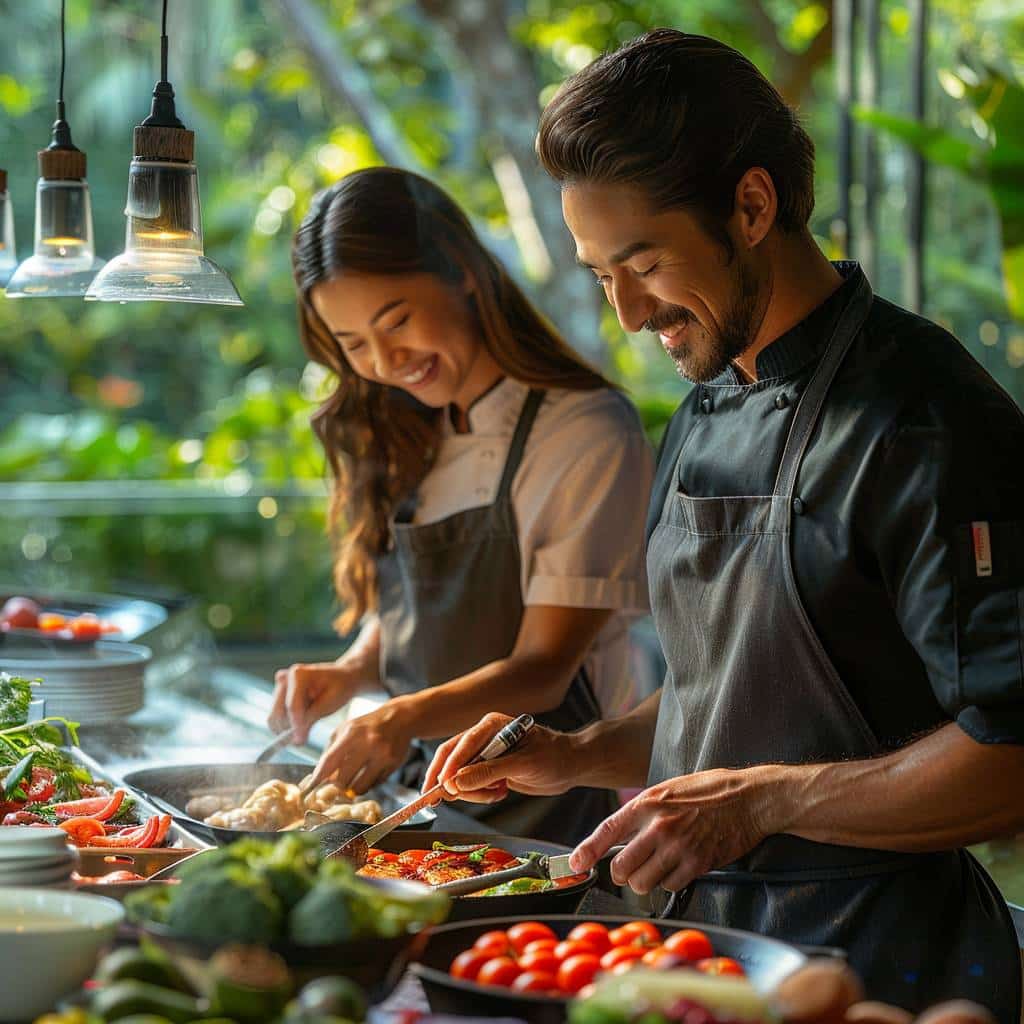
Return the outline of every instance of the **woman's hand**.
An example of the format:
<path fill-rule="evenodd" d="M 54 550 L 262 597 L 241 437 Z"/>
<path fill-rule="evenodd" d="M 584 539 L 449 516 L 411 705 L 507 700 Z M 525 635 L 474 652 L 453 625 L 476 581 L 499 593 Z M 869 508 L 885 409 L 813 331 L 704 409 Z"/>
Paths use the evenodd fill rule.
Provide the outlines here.
<path fill-rule="evenodd" d="M 268 718 L 268 725 L 276 733 L 291 726 L 294 730 L 294 741 L 301 744 L 307 739 L 310 728 L 317 720 L 339 709 L 365 686 L 364 673 L 360 666 L 342 660 L 337 662 L 302 664 L 294 664 L 275 673 L 275 690 L 272 708 Z"/>
<path fill-rule="evenodd" d="M 666 780 L 643 791 L 602 822 L 575 850 L 569 863 L 575 872 L 589 871 L 613 844 L 629 842 L 610 864 L 612 878 L 618 886 L 628 884 L 637 893 L 647 893 L 659 885 L 672 892 L 679 891 L 700 875 L 738 860 L 768 835 L 779 831 L 770 772 L 772 765 L 740 770 L 711 770 Z"/>
<path fill-rule="evenodd" d="M 503 799 L 510 790 L 531 795 L 557 795 L 572 787 L 574 774 L 569 763 L 571 753 L 569 736 L 537 725 L 516 750 L 491 761 L 465 767 L 505 725 L 514 720 L 508 715 L 493 713 L 487 715 L 475 726 L 441 744 L 428 769 L 423 786 L 423 792 L 442 781 L 449 797 L 480 803 L 491 803 Z"/>
<path fill-rule="evenodd" d="M 352 789 L 359 793 L 365 792 L 401 765 L 405 760 L 415 734 L 415 726 L 398 701 L 393 700 L 366 714 L 350 720 L 335 730 L 313 773 L 313 785 L 331 779 L 342 789 Z"/>

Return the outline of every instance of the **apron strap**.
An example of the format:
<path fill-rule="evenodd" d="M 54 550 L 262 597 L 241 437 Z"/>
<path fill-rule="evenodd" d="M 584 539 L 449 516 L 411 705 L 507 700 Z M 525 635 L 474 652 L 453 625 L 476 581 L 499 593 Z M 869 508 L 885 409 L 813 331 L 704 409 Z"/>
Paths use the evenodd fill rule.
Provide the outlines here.
<path fill-rule="evenodd" d="M 851 347 L 870 309 L 873 299 L 872 289 L 859 266 L 852 272 L 857 279 L 851 295 L 840 315 L 826 349 L 806 388 L 797 407 L 780 463 L 773 495 L 785 497 L 791 504 L 799 469 L 832 383 L 844 358 Z"/>
<path fill-rule="evenodd" d="M 545 390 L 531 388 L 524 402 L 510 446 L 496 498 L 496 504 L 510 498 L 512 482 L 521 462 L 527 441 L 535 419 L 545 395 Z"/>

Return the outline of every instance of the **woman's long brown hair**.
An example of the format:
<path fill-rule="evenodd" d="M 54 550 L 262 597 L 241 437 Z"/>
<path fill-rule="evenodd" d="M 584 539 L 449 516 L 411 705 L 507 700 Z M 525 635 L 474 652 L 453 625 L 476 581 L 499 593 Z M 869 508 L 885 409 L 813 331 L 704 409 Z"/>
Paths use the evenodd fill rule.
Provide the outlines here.
<path fill-rule="evenodd" d="M 316 195 L 295 236 L 292 252 L 293 272 L 299 295 L 300 336 L 310 358 L 330 370 L 338 386 L 312 417 L 313 428 L 324 448 L 332 479 L 328 526 L 335 547 L 334 582 L 343 611 L 334 623 L 341 633 L 351 631 L 367 611 L 377 607 L 376 560 L 387 548 L 390 520 L 398 503 L 413 494 L 433 463 L 439 443 L 442 411 L 423 406 L 403 390 L 368 381 L 353 372 L 339 345 L 311 305 L 313 287 L 345 272 L 394 275 L 430 273 L 453 285 L 471 279 L 476 287 L 469 297 L 484 346 L 507 376 L 536 387 L 587 390 L 614 386 L 579 357 L 531 304 L 509 275 L 481 243 L 465 215 L 448 195 L 424 178 L 397 168 L 379 167 L 354 172 Z"/>

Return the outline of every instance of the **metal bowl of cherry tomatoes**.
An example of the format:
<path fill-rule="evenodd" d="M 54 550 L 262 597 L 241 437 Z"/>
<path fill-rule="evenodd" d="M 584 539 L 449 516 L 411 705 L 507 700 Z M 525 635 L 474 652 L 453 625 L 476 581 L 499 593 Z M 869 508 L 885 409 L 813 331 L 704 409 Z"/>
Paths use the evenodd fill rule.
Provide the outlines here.
<path fill-rule="evenodd" d="M 807 962 L 805 954 L 790 945 L 771 938 L 734 929 L 671 920 L 597 916 L 554 915 L 541 917 L 495 918 L 447 924 L 431 929 L 426 946 L 411 968 L 424 987 L 432 1012 L 487 1017 L 514 1017 L 536 1024 L 563 1024 L 570 1002 L 602 972 L 625 972 L 636 966 L 745 976 L 758 991 L 770 992 L 784 977 Z"/>

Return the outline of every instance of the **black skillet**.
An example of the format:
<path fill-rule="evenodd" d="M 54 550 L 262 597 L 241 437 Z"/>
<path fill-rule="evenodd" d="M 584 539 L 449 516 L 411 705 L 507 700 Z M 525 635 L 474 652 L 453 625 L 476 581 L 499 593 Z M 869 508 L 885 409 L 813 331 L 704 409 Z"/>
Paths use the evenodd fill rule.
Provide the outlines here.
<path fill-rule="evenodd" d="M 244 837 L 277 840 L 288 833 L 277 831 L 251 831 L 212 826 L 187 814 L 185 807 L 191 798 L 215 788 L 237 789 L 243 798 L 264 782 L 275 779 L 297 784 L 313 770 L 310 765 L 289 763 L 251 764 L 235 764 L 211 765 L 176 765 L 136 770 L 123 776 L 123 782 L 156 803 L 164 806 L 186 829 L 199 838 L 218 846 L 225 845 Z M 378 800 L 385 814 L 392 812 L 417 794 L 389 787 L 389 783 L 371 790 L 365 797 Z M 425 808 L 411 818 L 401 829 L 429 829 L 436 817 L 433 811 Z M 339 822 L 339 842 L 351 835 L 351 823 Z"/>
<path fill-rule="evenodd" d="M 548 925 L 562 939 L 583 920 L 600 922 L 612 929 L 637 918 L 596 916 L 583 918 L 569 915 L 545 916 L 528 914 L 515 918 L 497 916 L 474 921 L 441 925 L 431 930 L 424 950 L 418 954 L 411 970 L 422 984 L 432 1011 L 437 1014 L 463 1015 L 480 1018 L 495 1017 L 515 1018 L 534 1024 L 564 1024 L 570 999 L 535 993 L 520 993 L 507 989 L 485 986 L 451 977 L 448 972 L 452 960 L 486 931 L 505 930 L 518 921 L 536 920 Z M 681 928 L 698 927 L 707 934 L 717 955 L 731 957 L 743 966 L 750 981 L 759 992 L 768 993 L 787 975 L 806 962 L 806 956 L 793 946 L 765 936 L 733 929 L 669 920 L 653 920 L 663 937 Z"/>
<path fill-rule="evenodd" d="M 585 879 L 573 885 L 546 891 L 497 896 L 466 896 L 453 899 L 449 921 L 461 921 L 505 915 L 516 915 L 574 913 L 588 890 L 596 882 L 597 872 L 593 868 Z M 434 842 L 441 842 L 449 846 L 488 844 L 505 850 L 516 857 L 525 857 L 532 852 L 553 855 L 570 853 L 570 847 L 534 839 L 491 834 L 411 831 L 396 831 L 378 842 L 376 848 L 395 853 L 411 849 L 431 849 Z"/>

